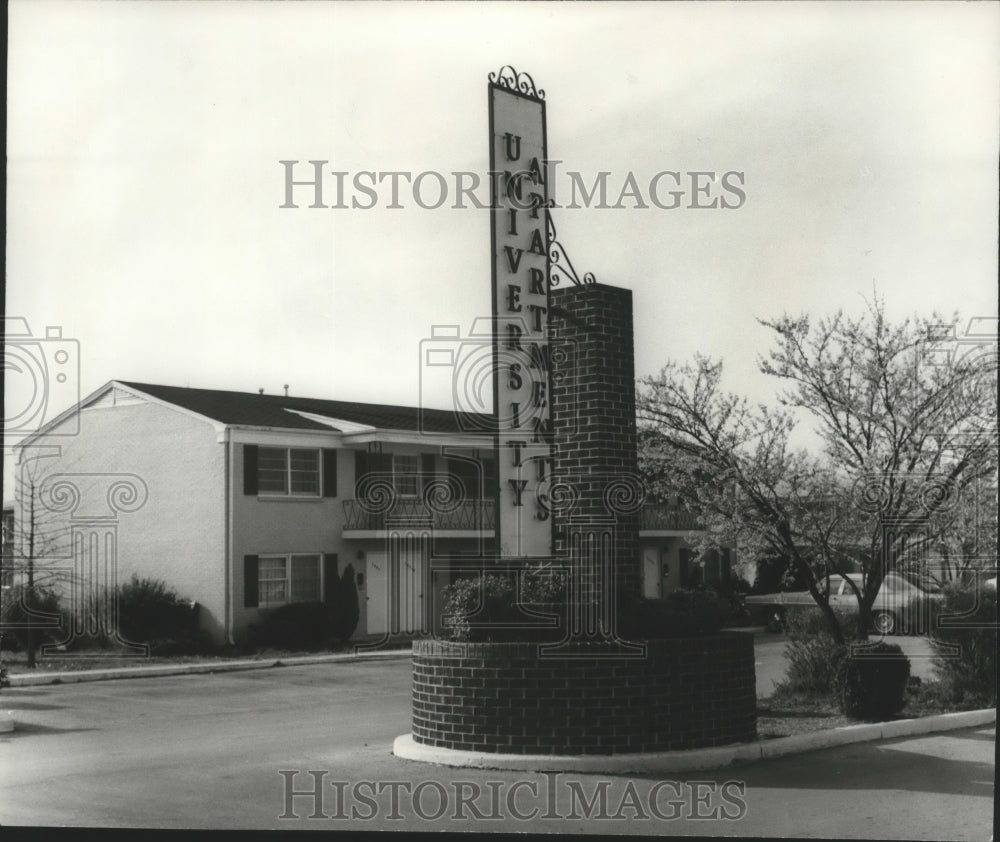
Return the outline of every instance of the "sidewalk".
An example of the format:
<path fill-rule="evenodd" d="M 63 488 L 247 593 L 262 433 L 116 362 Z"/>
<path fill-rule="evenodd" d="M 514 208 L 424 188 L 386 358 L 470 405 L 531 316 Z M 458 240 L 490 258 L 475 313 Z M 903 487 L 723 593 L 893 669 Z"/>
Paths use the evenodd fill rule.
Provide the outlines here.
<path fill-rule="evenodd" d="M 57 672 L 20 673 L 9 675 L 10 687 L 21 687 L 109 680 L 195 674 L 204 674 L 266 669 L 287 666 L 329 663 L 341 661 L 359 661 L 382 658 L 410 658 L 411 649 L 388 649 L 309 656 L 227 660 L 146 666 L 127 666 L 89 670 L 73 670 Z"/>

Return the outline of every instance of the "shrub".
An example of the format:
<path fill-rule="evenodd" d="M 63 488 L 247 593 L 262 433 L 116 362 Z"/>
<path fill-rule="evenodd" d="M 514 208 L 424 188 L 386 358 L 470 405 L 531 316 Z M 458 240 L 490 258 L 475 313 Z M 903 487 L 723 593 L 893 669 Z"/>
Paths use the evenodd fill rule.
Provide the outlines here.
<path fill-rule="evenodd" d="M 910 662 L 898 645 L 881 642 L 877 642 L 865 646 L 861 651 L 857 649 L 838 663 L 836 673 L 836 687 L 841 709 L 849 718 L 868 720 L 881 720 L 889 718 L 900 712 L 904 706 L 910 670 Z"/>
<path fill-rule="evenodd" d="M 125 639 L 138 643 L 150 643 L 161 640 L 181 638 L 192 634 L 194 616 L 191 603 L 183 599 L 161 579 L 141 578 L 133 574 L 130 580 L 118 588 L 118 605 L 119 631 Z"/>
<path fill-rule="evenodd" d="M 513 628 L 486 628 L 493 624 L 515 624 L 521 615 L 515 604 L 513 580 L 508 576 L 491 574 L 486 574 L 458 580 L 444 588 L 444 636 L 448 639 L 465 642 L 498 642 L 511 640 L 518 630 Z"/>
<path fill-rule="evenodd" d="M 807 608 L 802 610 L 791 610 L 786 613 L 786 629 L 789 642 L 785 652 L 785 657 L 788 663 L 783 688 L 789 691 L 822 696 L 829 696 L 835 692 L 835 682 L 836 670 L 840 662 L 847 654 L 848 648 L 837 643 L 830 631 L 827 620 L 818 609 Z M 845 636 L 850 639 L 858 636 L 858 617 L 850 612 L 836 612 Z"/>
<path fill-rule="evenodd" d="M 359 598 L 355 577 L 354 565 L 348 564 L 334 584 L 330 605 L 330 609 L 332 616 L 332 637 L 341 642 L 345 642 L 351 638 L 357 627 L 360 615 Z"/>
<path fill-rule="evenodd" d="M 946 694 L 952 702 L 979 707 L 991 707 L 996 704 L 997 656 L 997 591 L 984 589 L 978 590 L 967 585 L 953 584 L 943 588 L 943 600 L 934 610 L 932 630 L 934 647 L 937 652 L 935 666 Z M 961 615 L 947 620 L 941 615 Z M 956 645 L 960 648 L 957 656 L 951 649 Z"/>
<path fill-rule="evenodd" d="M 565 621 L 551 627 L 529 612 L 552 614 L 566 621 L 567 589 L 565 575 L 560 571 L 537 569 L 523 575 L 518 595 L 515 576 L 485 574 L 458 580 L 444 589 L 444 638 L 462 642 L 547 642 L 561 639 L 567 635 Z M 616 629 L 620 637 L 632 640 L 650 640 L 709 635 L 718 632 L 728 618 L 731 608 L 729 601 L 708 588 L 675 591 L 663 599 L 645 599 L 627 600 L 618 609 Z"/>
<path fill-rule="evenodd" d="M 252 627 L 252 645 L 258 648 L 269 648 L 293 650 L 307 650 L 321 648 L 331 645 L 335 638 L 335 628 L 334 613 L 330 604 L 319 602 L 302 602 L 283 605 L 269 612 L 260 623 Z"/>
<path fill-rule="evenodd" d="M 41 586 L 34 586 L 31 590 L 24 586 L 17 586 L 4 595 L 2 622 L 9 627 L 3 633 L 3 645 L 11 649 L 26 650 L 29 644 L 29 631 L 27 624 L 34 623 L 34 640 L 36 646 L 52 643 L 59 643 L 65 637 L 65 619 L 62 614 L 58 594 Z M 58 616 L 58 625 L 47 625 L 52 622 L 51 615 Z M 50 615 L 48 618 L 38 616 L 38 614 Z"/>
<path fill-rule="evenodd" d="M 567 588 L 566 575 L 564 571 L 547 568 L 530 569 L 522 578 L 520 598 L 523 604 L 533 607 L 538 606 L 565 606 L 567 598 Z"/>
<path fill-rule="evenodd" d="M 463 642 L 553 641 L 564 637 L 564 625 L 546 626 L 544 620 L 527 612 L 537 612 L 565 616 L 566 590 L 564 577 L 557 572 L 535 568 L 521 577 L 520 594 L 514 575 L 484 574 L 457 580 L 443 590 L 445 625 L 443 635 L 446 639 Z"/>
<path fill-rule="evenodd" d="M 728 618 L 731 610 L 729 601 L 708 589 L 682 590 L 671 592 L 664 599 L 641 599 L 628 602 L 619 613 L 618 631 L 622 637 L 632 640 L 651 640 L 710 635 L 719 631 Z"/>

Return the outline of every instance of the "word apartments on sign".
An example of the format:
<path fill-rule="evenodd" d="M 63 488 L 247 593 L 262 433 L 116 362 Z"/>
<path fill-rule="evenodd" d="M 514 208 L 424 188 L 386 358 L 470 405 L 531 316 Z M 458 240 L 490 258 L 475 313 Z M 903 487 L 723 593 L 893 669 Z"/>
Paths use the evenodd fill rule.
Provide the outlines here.
<path fill-rule="evenodd" d="M 522 158 L 523 137 L 505 131 L 501 145 L 505 167 L 500 183 L 497 214 L 497 253 L 498 365 L 499 418 L 501 427 L 501 460 L 509 459 L 506 483 L 512 506 L 523 507 L 526 500 L 535 499 L 535 520 L 546 520 L 549 516 L 544 497 L 538 493 L 538 485 L 547 479 L 551 460 L 551 428 L 549 381 L 552 360 L 548 331 L 548 293 L 545 200 L 545 177 L 537 156 Z"/>

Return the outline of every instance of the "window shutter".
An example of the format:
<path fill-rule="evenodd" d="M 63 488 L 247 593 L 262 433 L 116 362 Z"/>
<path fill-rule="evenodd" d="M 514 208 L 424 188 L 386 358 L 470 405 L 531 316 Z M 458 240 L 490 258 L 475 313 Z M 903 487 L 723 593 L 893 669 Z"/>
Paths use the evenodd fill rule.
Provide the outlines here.
<path fill-rule="evenodd" d="M 244 607 L 257 607 L 259 603 L 258 588 L 259 568 L 258 555 L 244 555 Z"/>
<path fill-rule="evenodd" d="M 434 481 L 436 465 L 435 462 L 435 455 L 431 453 L 423 453 L 421 456 L 421 472 L 422 480 L 421 487 L 422 491 L 426 491 L 427 487 Z"/>
<path fill-rule="evenodd" d="M 337 497 L 337 451 L 334 449 L 323 449 L 322 453 L 323 463 L 323 491 L 322 496 L 326 498 Z"/>
<path fill-rule="evenodd" d="M 368 472 L 368 454 L 364 451 L 354 451 L 355 467 L 355 490 L 351 497 L 357 497 L 359 484 L 363 478 Z"/>
<path fill-rule="evenodd" d="M 480 472 L 482 468 L 482 463 L 477 461 L 476 463 L 461 459 L 448 459 L 448 473 L 460 480 L 464 488 L 464 497 L 468 500 L 478 500 L 481 496 L 481 483 Z"/>
<path fill-rule="evenodd" d="M 244 445 L 243 449 L 244 465 L 244 495 L 256 495 L 258 492 L 258 446 L 254 445 Z"/>
<path fill-rule="evenodd" d="M 335 553 L 325 553 L 323 556 L 323 601 L 329 603 L 335 601 L 337 588 L 339 584 L 338 567 L 338 555 Z"/>
<path fill-rule="evenodd" d="M 484 494 L 489 499 L 496 498 L 499 493 L 498 483 L 497 462 L 493 457 L 488 457 L 483 460 L 482 464 L 484 488 Z"/>
<path fill-rule="evenodd" d="M 685 588 L 689 585 L 690 567 L 690 562 L 693 551 L 686 549 L 680 549 L 679 554 L 680 567 L 679 574 L 679 587 Z"/>

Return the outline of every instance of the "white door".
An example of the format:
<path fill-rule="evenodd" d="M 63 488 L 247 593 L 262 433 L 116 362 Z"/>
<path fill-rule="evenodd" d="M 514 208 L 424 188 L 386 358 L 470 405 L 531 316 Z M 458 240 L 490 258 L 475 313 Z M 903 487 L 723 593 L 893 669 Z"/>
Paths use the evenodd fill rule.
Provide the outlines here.
<path fill-rule="evenodd" d="M 396 597 L 397 612 L 390 624 L 394 633 L 411 634 L 428 631 L 425 626 L 424 608 L 428 584 L 425 580 L 427 569 L 425 536 L 420 533 L 409 532 L 400 535 L 398 541 L 393 541 L 390 552 L 392 559 L 392 570 L 396 575 L 397 587 L 392 589 Z"/>
<path fill-rule="evenodd" d="M 660 554 L 657 548 L 646 548 L 643 553 L 643 597 L 650 599 L 655 599 L 661 597 L 661 575 Z"/>
<path fill-rule="evenodd" d="M 388 591 L 389 583 L 387 554 L 383 551 L 368 551 L 366 561 L 367 573 L 366 577 L 367 605 L 367 633 L 373 635 L 382 635 L 388 631 L 388 619 L 389 596 Z"/>

